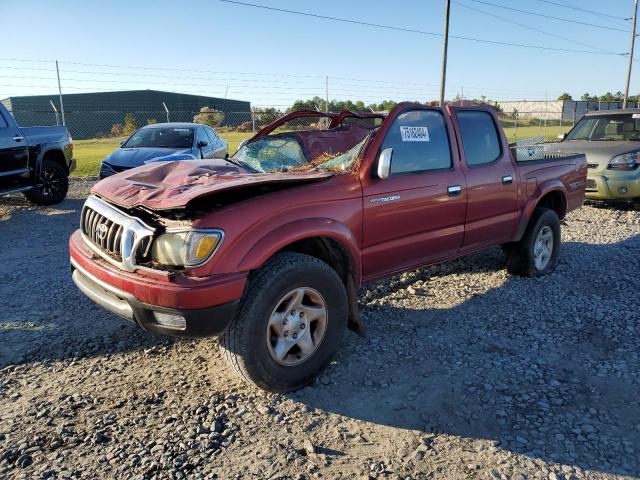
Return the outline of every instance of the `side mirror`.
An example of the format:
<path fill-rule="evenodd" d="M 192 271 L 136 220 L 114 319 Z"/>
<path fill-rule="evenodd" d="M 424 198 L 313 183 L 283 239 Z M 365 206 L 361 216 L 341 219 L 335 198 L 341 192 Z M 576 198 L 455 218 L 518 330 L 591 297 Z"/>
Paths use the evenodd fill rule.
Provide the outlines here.
<path fill-rule="evenodd" d="M 248 143 L 248 139 L 245 139 L 241 141 L 238 147 L 238 151 L 239 150 L 243 147 Z"/>
<path fill-rule="evenodd" d="M 202 148 L 208 145 L 208 142 L 204 140 L 199 140 L 197 144 L 197 148 Z"/>
<path fill-rule="evenodd" d="M 566 138 L 567 134 L 568 133 L 562 133 L 557 136 L 557 138 L 560 140 L 564 140 Z"/>
<path fill-rule="evenodd" d="M 392 148 L 388 148 L 383 150 L 380 154 L 378 161 L 377 168 L 377 176 L 381 179 L 386 179 L 390 176 L 392 159 L 393 150 Z"/>

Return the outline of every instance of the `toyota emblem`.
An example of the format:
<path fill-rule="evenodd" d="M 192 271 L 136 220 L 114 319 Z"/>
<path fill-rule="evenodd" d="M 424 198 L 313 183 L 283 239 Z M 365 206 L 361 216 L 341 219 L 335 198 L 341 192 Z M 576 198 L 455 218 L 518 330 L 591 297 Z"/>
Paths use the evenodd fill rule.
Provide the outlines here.
<path fill-rule="evenodd" d="M 97 227 L 97 231 L 96 233 L 97 237 L 99 240 L 103 240 L 106 236 L 108 232 L 108 228 L 106 224 L 102 223 Z"/>

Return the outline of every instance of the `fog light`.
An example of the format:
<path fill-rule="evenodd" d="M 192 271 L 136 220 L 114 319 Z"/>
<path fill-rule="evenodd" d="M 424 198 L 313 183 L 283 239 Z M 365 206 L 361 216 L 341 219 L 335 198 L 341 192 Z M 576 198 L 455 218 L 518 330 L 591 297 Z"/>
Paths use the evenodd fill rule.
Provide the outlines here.
<path fill-rule="evenodd" d="M 628 191 L 629 190 L 625 187 L 621 187 L 618 189 L 618 193 L 621 194 L 626 194 Z"/>
<path fill-rule="evenodd" d="M 154 316 L 158 324 L 162 326 L 170 329 L 179 330 L 186 330 L 186 321 L 184 317 L 180 315 L 175 314 L 171 314 L 159 312 L 154 312 Z"/>

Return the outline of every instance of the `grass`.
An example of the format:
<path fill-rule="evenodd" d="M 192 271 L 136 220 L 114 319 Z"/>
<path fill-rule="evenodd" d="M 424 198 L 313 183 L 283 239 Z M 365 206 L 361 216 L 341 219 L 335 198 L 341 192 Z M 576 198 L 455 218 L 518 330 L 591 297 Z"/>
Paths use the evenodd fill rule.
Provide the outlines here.
<path fill-rule="evenodd" d="M 121 138 L 108 138 L 104 139 L 74 140 L 74 156 L 77 162 L 77 167 L 73 175 L 76 176 L 94 176 L 98 174 L 99 166 L 101 161 L 120 146 Z M 557 125 L 549 126 L 541 128 L 537 125 L 519 125 L 517 129 L 517 140 L 528 138 L 545 134 L 548 139 L 555 139 L 557 135 L 570 129 L 569 125 L 561 127 Z M 220 136 L 228 142 L 230 153 L 234 153 L 237 149 L 241 141 L 252 136 L 251 132 L 246 133 L 230 132 L 220 132 Z M 512 125 L 514 124 L 508 120 L 503 122 L 505 133 L 510 143 L 516 140 L 516 130 Z"/>
<path fill-rule="evenodd" d="M 108 155 L 118 148 L 123 138 L 106 138 L 103 139 L 74 140 L 74 157 L 77 162 L 77 167 L 73 174 L 75 176 L 95 176 L 98 174 L 100 162 Z M 234 153 L 237 149 L 241 141 L 250 137 L 253 133 L 224 132 L 220 132 L 220 136 L 228 142 L 228 148 L 230 153 Z"/>

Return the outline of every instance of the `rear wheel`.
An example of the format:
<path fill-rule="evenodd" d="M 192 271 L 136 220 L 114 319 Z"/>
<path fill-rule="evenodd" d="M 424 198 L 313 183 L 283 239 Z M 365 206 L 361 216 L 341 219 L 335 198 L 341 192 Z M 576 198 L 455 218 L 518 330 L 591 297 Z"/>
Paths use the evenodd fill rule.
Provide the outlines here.
<path fill-rule="evenodd" d="M 49 160 L 44 160 L 41 167 L 38 184 L 35 188 L 24 193 L 25 197 L 32 203 L 39 205 L 51 205 L 59 203 L 63 201 L 67 195 L 69 183 L 68 178 L 68 174 L 65 168 L 57 162 Z"/>
<path fill-rule="evenodd" d="M 225 358 L 238 374 L 261 388 L 276 392 L 285 392 L 300 388 L 310 383 L 329 362 L 339 347 L 347 321 L 348 313 L 347 293 L 341 278 L 330 266 L 317 258 L 297 253 L 286 252 L 276 256 L 253 275 L 245 292 L 237 315 L 220 339 Z"/>
<path fill-rule="evenodd" d="M 557 263 L 560 245 L 560 221 L 555 211 L 544 208 L 537 208 L 534 212 L 523 237 L 519 242 L 513 242 L 502 247 L 508 258 L 507 267 L 509 273 L 522 276 L 539 276 L 554 272 Z"/>

